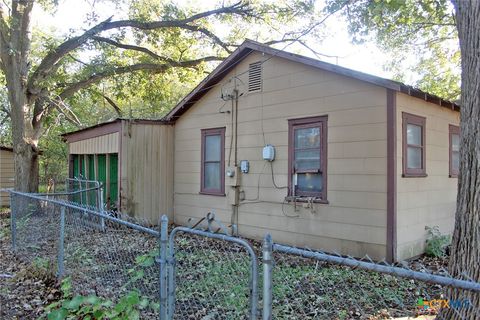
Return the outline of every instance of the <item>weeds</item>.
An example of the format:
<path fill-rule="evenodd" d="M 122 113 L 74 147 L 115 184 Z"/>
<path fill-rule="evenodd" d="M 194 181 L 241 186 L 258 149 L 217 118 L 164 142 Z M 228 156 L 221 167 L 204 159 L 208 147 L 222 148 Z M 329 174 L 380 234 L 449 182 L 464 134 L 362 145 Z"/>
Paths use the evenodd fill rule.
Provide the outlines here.
<path fill-rule="evenodd" d="M 426 246 L 425 251 L 426 255 L 433 257 L 437 257 L 437 258 L 446 256 L 448 248 L 451 242 L 451 235 L 446 235 L 441 233 L 438 226 L 430 227 L 426 226 L 427 234 Z"/>

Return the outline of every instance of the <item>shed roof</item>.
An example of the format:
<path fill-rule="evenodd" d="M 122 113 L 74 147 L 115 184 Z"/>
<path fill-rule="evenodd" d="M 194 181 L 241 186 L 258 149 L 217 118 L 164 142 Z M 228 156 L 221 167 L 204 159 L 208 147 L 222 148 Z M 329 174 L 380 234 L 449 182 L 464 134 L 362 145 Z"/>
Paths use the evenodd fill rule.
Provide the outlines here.
<path fill-rule="evenodd" d="M 361 72 L 336 65 L 300 55 L 291 53 L 281 50 L 272 48 L 267 45 L 251 40 L 246 40 L 195 88 L 166 115 L 164 119 L 168 121 L 175 121 L 214 86 L 236 65 L 252 52 L 257 51 L 307 65 L 316 68 L 332 72 L 367 82 L 415 97 L 423 100 L 459 111 L 460 107 L 459 104 L 428 93 L 400 82 L 387 79 Z"/>
<path fill-rule="evenodd" d="M 64 141 L 68 141 L 70 137 L 78 136 L 82 141 L 82 135 L 88 131 L 94 134 L 93 130 L 94 131 L 98 131 L 99 135 L 103 133 L 110 133 L 110 131 L 118 131 L 114 127 L 118 126 L 121 121 L 129 121 L 133 123 L 146 124 L 169 124 L 169 122 L 162 119 L 136 119 L 116 118 L 116 119 L 102 123 L 70 132 L 62 134 L 61 135 Z M 112 127 L 112 130 L 103 130 L 108 128 L 107 127 Z M 83 136 L 85 139 L 88 136 Z"/>
<path fill-rule="evenodd" d="M 13 148 L 11 147 L 4 146 L 0 146 L 0 150 L 8 151 L 13 152 Z"/>

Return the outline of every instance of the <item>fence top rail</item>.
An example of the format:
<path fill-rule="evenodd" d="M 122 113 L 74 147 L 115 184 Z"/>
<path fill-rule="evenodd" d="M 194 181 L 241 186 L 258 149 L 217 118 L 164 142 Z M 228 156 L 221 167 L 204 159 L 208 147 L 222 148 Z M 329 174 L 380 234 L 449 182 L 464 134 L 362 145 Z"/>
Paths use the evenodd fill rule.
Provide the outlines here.
<path fill-rule="evenodd" d="M 100 189 L 100 185 L 96 187 L 88 188 L 74 191 L 68 192 L 64 192 L 46 193 L 33 193 L 33 195 L 42 196 L 52 196 L 69 195 L 73 195 L 85 192 L 92 191 Z"/>
<path fill-rule="evenodd" d="M 32 199 L 43 201 L 61 206 L 72 209 L 82 211 L 82 213 L 86 213 L 126 226 L 131 228 L 151 235 L 157 237 L 161 234 L 157 231 L 137 224 L 120 219 L 93 210 L 88 208 L 79 206 L 65 201 L 51 199 L 44 196 L 40 196 L 36 194 L 25 193 L 8 189 L 7 192 L 14 195 L 21 196 Z"/>
<path fill-rule="evenodd" d="M 256 266 L 256 259 L 257 261 L 256 255 L 252 247 L 249 242 L 243 239 L 223 234 L 214 233 L 206 231 L 179 226 L 173 229 L 170 234 L 170 243 L 173 247 L 175 235 L 179 232 L 183 232 L 216 239 L 235 243 L 245 247 L 245 248 L 255 263 Z"/>
<path fill-rule="evenodd" d="M 67 178 L 66 181 L 78 182 L 95 183 L 98 185 L 100 184 L 100 182 L 96 180 L 90 180 L 76 177 L 74 178 Z"/>
<path fill-rule="evenodd" d="M 421 281 L 433 283 L 446 286 L 464 289 L 473 291 L 480 292 L 480 283 L 472 281 L 462 280 L 447 276 L 434 275 L 429 273 L 416 271 L 393 266 L 379 264 L 371 262 L 357 260 L 352 258 L 331 255 L 319 252 L 311 251 L 278 244 L 273 244 L 273 250 L 284 253 L 297 255 L 322 261 L 351 267 L 364 269 L 369 271 L 373 271 Z"/>

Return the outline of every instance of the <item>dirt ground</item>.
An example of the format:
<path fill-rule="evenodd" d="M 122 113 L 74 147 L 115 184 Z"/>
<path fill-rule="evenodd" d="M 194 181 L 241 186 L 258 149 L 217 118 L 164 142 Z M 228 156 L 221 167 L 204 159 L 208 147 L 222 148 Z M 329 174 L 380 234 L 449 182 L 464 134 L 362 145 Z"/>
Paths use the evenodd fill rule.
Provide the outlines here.
<path fill-rule="evenodd" d="M 0 319 L 36 319 L 43 313 L 44 307 L 52 302 L 57 300 L 60 296 L 56 279 L 53 273 L 25 262 L 21 260 L 13 254 L 11 250 L 10 235 L 9 212 L 3 209 L 0 213 Z"/>

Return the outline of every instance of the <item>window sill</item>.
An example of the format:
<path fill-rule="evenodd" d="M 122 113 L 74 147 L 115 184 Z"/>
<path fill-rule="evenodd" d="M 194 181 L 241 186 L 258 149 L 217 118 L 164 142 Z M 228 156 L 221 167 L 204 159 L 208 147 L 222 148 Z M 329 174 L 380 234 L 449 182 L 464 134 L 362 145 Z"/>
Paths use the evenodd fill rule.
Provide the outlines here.
<path fill-rule="evenodd" d="M 402 176 L 404 178 L 423 178 L 428 177 L 428 174 L 424 173 L 420 173 L 416 174 L 412 173 L 403 173 Z"/>
<path fill-rule="evenodd" d="M 312 200 L 312 197 L 301 196 L 297 197 L 291 196 L 287 196 L 286 198 L 285 196 L 285 201 L 290 202 L 294 202 L 307 203 L 311 202 L 314 203 L 325 204 L 329 204 L 329 201 L 325 199 L 315 198 Z"/>
<path fill-rule="evenodd" d="M 202 191 L 198 193 L 204 195 L 219 196 L 223 196 L 223 197 L 227 195 L 224 193 L 209 192 L 207 191 Z"/>

